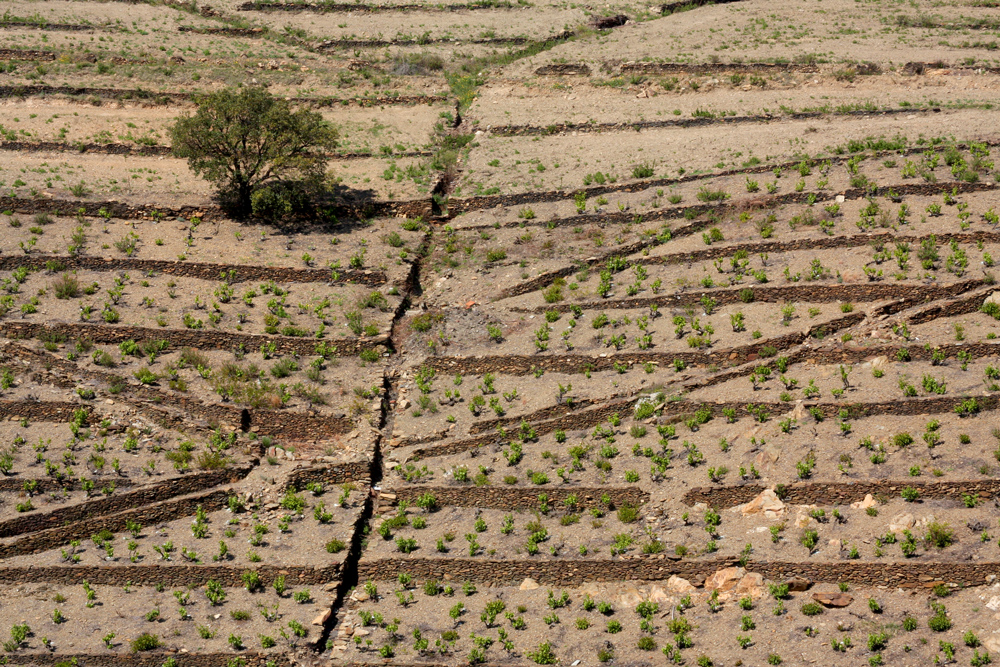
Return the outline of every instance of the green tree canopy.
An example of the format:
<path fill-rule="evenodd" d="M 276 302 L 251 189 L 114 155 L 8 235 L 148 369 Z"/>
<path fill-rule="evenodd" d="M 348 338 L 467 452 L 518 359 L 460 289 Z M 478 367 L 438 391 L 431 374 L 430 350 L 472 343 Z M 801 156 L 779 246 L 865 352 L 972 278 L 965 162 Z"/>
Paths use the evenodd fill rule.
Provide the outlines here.
<path fill-rule="evenodd" d="M 273 184 L 301 181 L 318 183 L 326 172 L 327 152 L 336 146 L 337 132 L 319 114 L 305 109 L 293 110 L 286 100 L 274 97 L 259 85 L 238 89 L 227 89 L 200 97 L 196 114 L 180 116 L 170 130 L 174 155 L 187 159 L 193 171 L 215 185 L 224 204 L 239 216 L 251 213 L 254 192 Z"/>

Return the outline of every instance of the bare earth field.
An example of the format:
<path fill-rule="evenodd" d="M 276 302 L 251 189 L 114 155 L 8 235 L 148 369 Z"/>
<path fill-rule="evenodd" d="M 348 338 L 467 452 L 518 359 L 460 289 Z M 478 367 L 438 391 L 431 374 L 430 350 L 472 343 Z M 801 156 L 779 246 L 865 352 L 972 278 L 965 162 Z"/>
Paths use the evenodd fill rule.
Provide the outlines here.
<path fill-rule="evenodd" d="M 1000 10 L 991 2 L 734 1 L 715 3 L 405 2 L 13 0 L 0 17 L 0 650 L 8 664 L 66 667 L 514 666 L 985 665 L 1000 660 L 1000 291 L 1000 175 L 996 118 L 1000 92 Z M 212 186 L 172 153 L 170 127 L 211 91 L 253 84 L 319 113 L 337 130 L 323 195 L 307 217 L 275 221 L 228 218 Z"/>

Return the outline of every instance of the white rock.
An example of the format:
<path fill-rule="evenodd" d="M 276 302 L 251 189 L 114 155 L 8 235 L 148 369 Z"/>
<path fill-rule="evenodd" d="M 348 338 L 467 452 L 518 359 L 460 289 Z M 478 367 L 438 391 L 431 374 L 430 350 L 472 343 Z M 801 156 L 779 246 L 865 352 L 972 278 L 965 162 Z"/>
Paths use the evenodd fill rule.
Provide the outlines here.
<path fill-rule="evenodd" d="M 696 589 L 689 581 L 675 575 L 673 575 L 667 579 L 666 585 L 668 590 L 674 593 L 683 594 L 688 594 L 694 592 Z"/>
<path fill-rule="evenodd" d="M 896 533 L 900 533 L 904 530 L 908 530 L 914 526 L 915 522 L 913 515 L 908 513 L 902 513 L 892 517 L 889 527 L 889 532 Z"/>
<path fill-rule="evenodd" d="M 534 590 L 538 589 L 540 586 L 536 581 L 531 578 L 526 578 L 520 585 L 519 589 L 523 591 Z"/>
<path fill-rule="evenodd" d="M 776 519 L 782 517 L 785 511 L 785 505 L 777 496 L 773 489 L 765 489 L 756 497 L 744 505 L 740 506 L 740 511 L 743 516 L 749 516 L 758 514 L 762 514 L 769 519 Z"/>
<path fill-rule="evenodd" d="M 877 505 L 877 503 L 871 494 L 866 494 L 865 498 L 861 501 L 853 502 L 850 506 L 855 509 L 867 509 L 873 507 Z"/>
<path fill-rule="evenodd" d="M 705 587 L 706 591 L 718 590 L 724 592 L 735 588 L 741 579 L 747 574 L 744 568 L 733 566 L 718 571 L 709 576 L 705 582 Z"/>

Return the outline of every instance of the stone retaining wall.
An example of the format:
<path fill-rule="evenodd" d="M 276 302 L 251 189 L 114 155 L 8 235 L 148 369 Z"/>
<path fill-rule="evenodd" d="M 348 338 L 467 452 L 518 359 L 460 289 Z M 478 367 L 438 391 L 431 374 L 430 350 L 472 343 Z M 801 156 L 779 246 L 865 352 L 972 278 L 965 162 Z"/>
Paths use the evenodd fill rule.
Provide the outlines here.
<path fill-rule="evenodd" d="M 811 337 L 824 337 L 844 328 L 857 324 L 865 319 L 865 313 L 855 312 L 810 327 L 807 331 L 791 333 L 739 347 L 724 349 L 714 352 L 618 352 L 611 350 L 603 356 L 578 354 L 526 355 L 493 355 L 470 357 L 431 357 L 426 360 L 426 365 L 440 372 L 478 375 L 489 372 L 520 376 L 530 374 L 537 368 L 548 372 L 581 373 L 587 370 L 594 372 L 610 370 L 617 364 L 642 364 L 650 362 L 666 367 L 679 359 L 687 365 L 740 364 L 757 359 L 762 348 L 771 347 L 781 350 L 801 343 Z M 474 432 L 492 429 L 499 425 L 519 422 L 521 417 L 479 422 L 472 427 Z M 570 410 L 565 406 L 555 406 L 545 409 L 556 412 Z M 575 409 L 585 406 L 586 402 L 574 403 Z"/>
<path fill-rule="evenodd" d="M 30 482 L 34 484 L 37 492 L 43 493 L 67 489 L 72 490 L 81 488 L 80 479 L 66 479 L 59 481 L 49 478 L 32 478 L 16 475 L 7 477 L 0 477 L 0 492 L 18 493 L 23 491 L 25 483 Z M 114 479 L 117 489 L 131 488 L 137 486 L 132 480 L 125 478 L 115 478 L 110 477 L 106 479 Z M 103 481 L 100 477 L 94 481 Z"/>
<path fill-rule="evenodd" d="M 815 250 L 860 247 L 876 241 L 886 243 L 905 242 L 917 245 L 932 235 L 857 234 L 848 236 L 832 236 L 820 238 L 803 238 L 784 241 L 742 243 L 730 245 L 716 245 L 693 251 L 634 258 L 629 261 L 630 265 L 665 265 L 701 262 L 730 257 L 741 250 L 753 255 L 761 253 L 781 253 L 802 250 Z M 579 271 L 581 263 L 551 271 L 506 289 L 500 293 L 499 298 L 507 298 L 532 292 L 550 285 L 556 278 L 569 276 Z M 1000 241 L 1000 233 L 984 231 L 974 232 L 934 235 L 940 244 L 946 244 L 953 240 L 960 243 L 995 243 Z M 582 263 L 592 267 L 604 265 L 609 257 L 627 255 L 642 249 L 626 246 L 624 250 L 619 249 Z M 648 246 L 652 240 L 637 242 L 643 246 Z"/>
<path fill-rule="evenodd" d="M 317 482 L 328 487 L 354 482 L 369 482 L 371 477 L 371 463 L 367 459 L 336 464 L 306 467 L 296 469 L 289 473 L 286 488 L 304 489 L 307 484 Z"/>
<path fill-rule="evenodd" d="M 342 12 L 362 13 L 428 11 L 466 11 L 484 9 L 494 10 L 502 7 L 501 3 L 461 3 L 441 5 L 413 4 L 397 4 L 387 5 L 352 3 L 336 3 L 330 2 L 316 3 L 299 0 L 291 0 L 283 2 L 276 2 L 269 0 L 253 0 L 237 5 L 237 11 L 309 11 L 321 13 Z M 508 7 L 513 8 L 519 7 L 511 3 Z"/>
<path fill-rule="evenodd" d="M 726 4 L 743 0 L 676 0 L 678 1 L 662 4 L 660 10 L 662 15 L 666 15 L 681 11 L 685 11 L 699 7 L 720 4 Z"/>
<path fill-rule="evenodd" d="M 51 51 L 24 49 L 14 49 L 0 48 L 0 60 L 37 61 L 54 61 L 58 57 L 56 53 Z M 16 143 L 14 142 L 0 142 L 0 148 L 9 143 Z M 4 25 L 10 25 L 5 23 Z"/>
<path fill-rule="evenodd" d="M 916 415 L 952 412 L 964 399 L 960 397 L 942 397 L 868 403 L 805 403 L 806 407 L 816 407 L 826 417 L 837 417 L 842 409 L 846 409 L 850 420 L 877 415 Z M 615 414 L 626 416 L 631 414 L 634 406 L 635 397 L 610 402 L 600 407 L 532 425 L 538 435 L 545 434 L 559 429 L 568 431 L 591 428 Z M 675 401 L 666 403 L 662 415 L 678 417 L 693 414 L 700 409 L 708 409 L 714 418 L 723 417 L 723 409 L 734 409 L 736 418 L 751 416 L 746 407 L 750 401 L 712 404 L 689 401 Z M 507 442 L 496 433 L 479 437 L 453 441 L 413 451 L 410 455 L 415 458 L 423 458 L 449 455 L 480 447 Z M 786 413 L 792 409 L 792 405 L 787 403 L 753 402 L 774 417 Z M 994 411 L 1000 406 L 1000 396 L 975 397 L 980 412 Z"/>
<path fill-rule="evenodd" d="M 607 496 L 612 508 L 627 504 L 638 506 L 649 501 L 651 495 L 637 487 L 538 487 L 534 488 L 514 487 L 485 487 L 463 486 L 448 487 L 432 486 L 403 486 L 391 490 L 396 496 L 396 502 L 405 501 L 412 506 L 420 496 L 429 493 L 434 496 L 438 505 L 500 509 L 506 510 L 527 509 L 537 509 L 540 504 L 540 496 L 545 495 L 549 504 L 563 506 L 565 499 L 572 495 L 576 497 L 576 507 L 587 508 L 603 505 L 602 498 Z"/>
<path fill-rule="evenodd" d="M 285 576 L 291 585 L 321 585 L 340 579 L 342 562 L 321 567 L 256 565 L 252 567 L 241 568 L 218 565 L 168 565 L 88 566 L 36 566 L 24 568 L 12 567 L 0 567 L 0 583 L 16 584 L 35 583 L 45 583 L 61 585 L 78 585 L 85 580 L 91 584 L 122 586 L 129 582 L 135 585 L 154 585 L 162 583 L 169 588 L 179 588 L 185 586 L 204 586 L 210 579 L 228 587 L 243 586 L 242 573 L 252 570 L 258 572 L 262 584 L 267 586 L 279 575 Z"/>
<path fill-rule="evenodd" d="M 845 284 L 762 286 L 681 292 L 652 297 L 634 298 L 612 298 L 575 304 L 583 308 L 604 309 L 631 309 L 646 308 L 654 304 L 662 308 L 675 308 L 690 305 L 698 306 L 703 297 L 713 298 L 718 306 L 742 302 L 741 294 L 746 288 L 752 292 L 752 301 L 774 303 L 788 301 L 810 303 L 839 302 L 870 302 L 897 299 L 908 299 L 917 298 L 924 302 L 958 296 L 964 292 L 986 285 L 982 280 L 972 279 L 941 286 L 906 285 L 884 282 L 874 282 Z M 547 310 L 571 311 L 571 304 L 547 304 L 533 308 L 511 308 L 516 312 L 543 312 Z"/>
<path fill-rule="evenodd" d="M 0 419 L 18 420 L 23 419 L 34 421 L 64 423 L 72 421 L 76 412 L 82 410 L 86 416 L 84 423 L 90 423 L 92 412 L 90 406 L 64 402 L 12 401 L 0 401 Z"/>
<path fill-rule="evenodd" d="M 52 86 L 41 84 L 0 85 L 0 98 L 13 97 L 25 97 L 35 95 L 60 94 L 75 96 L 88 96 L 119 100 L 142 100 L 148 103 L 159 104 L 174 104 L 192 99 L 192 94 L 179 92 L 155 92 L 137 89 L 61 86 Z M 367 107 L 394 105 L 413 105 L 441 103 L 447 101 L 443 95 L 397 95 L 395 96 L 373 96 L 346 98 L 325 97 L 321 98 L 291 98 L 291 103 L 314 107 L 356 106 Z M 36 201 L 43 205 L 45 200 L 31 200 L 5 197 L 0 199 L 4 206 L 6 200 L 21 202 Z M 48 207 L 32 212 L 52 212 L 54 208 Z M 393 202 L 376 202 L 383 206 L 393 206 Z M 64 206 L 71 203 L 87 204 L 87 202 L 61 202 Z M 98 207 L 115 202 L 93 203 Z M 160 208 L 161 213 L 169 209 Z M 128 209 L 127 205 L 118 204 Z M 142 207 L 152 211 L 150 207 Z M 92 26 L 87 29 L 96 29 Z"/>
<path fill-rule="evenodd" d="M 285 428 L 297 433 L 307 433 L 314 438 L 326 438 L 350 432 L 354 427 L 353 420 L 343 415 L 320 415 L 278 410 L 250 409 L 201 402 L 194 398 L 138 384 L 131 385 L 125 384 L 122 393 L 150 403 L 138 403 L 137 407 L 152 415 L 167 429 L 191 423 L 192 417 L 206 421 L 205 428 L 213 428 L 218 424 L 226 424 L 231 428 L 256 428 L 259 435 L 283 436 Z M 71 378 L 83 376 L 108 384 L 121 379 L 113 374 L 95 370 L 78 368 L 75 364 L 55 356 L 9 343 L 3 350 L 9 356 L 19 358 L 41 367 L 39 380 L 75 386 L 76 382 L 67 382 L 53 375 L 51 370 L 44 367 L 57 368 Z M 8 414 L 17 414 L 18 405 L 39 411 L 38 406 L 55 405 L 72 407 L 90 412 L 91 407 L 84 405 L 19 402 L 13 407 L 8 408 Z M 41 410 L 41 416 L 56 417 L 63 413 Z M 4 403 L 0 401 L 0 419 L 4 416 Z M 70 412 L 65 421 L 72 417 Z M 43 369 L 48 375 L 41 375 Z M 164 408 L 168 405 L 173 411 Z"/>
<path fill-rule="evenodd" d="M 717 116 L 609 123 L 585 122 L 581 123 L 563 122 L 546 126 L 530 125 L 516 125 L 494 126 L 490 128 L 489 133 L 495 136 L 509 137 L 514 136 L 545 136 L 570 132 L 581 133 L 598 133 L 630 130 L 637 131 L 667 128 L 683 128 L 725 125 L 757 124 L 780 120 L 804 120 L 835 117 L 867 118 L 931 112 L 930 108 L 907 108 L 870 111 L 862 110 L 824 112 L 820 111 L 809 111 L 775 114 L 765 114 L 734 116 L 721 115 Z"/>
<path fill-rule="evenodd" d="M 5 19 L 0 24 L 0 26 L 7 28 L 30 28 L 43 29 L 47 31 L 55 30 L 62 31 L 114 31 L 117 29 L 108 26 L 77 24 L 72 24 L 41 22 L 22 20 Z"/>
<path fill-rule="evenodd" d="M 296 337 L 233 333 L 221 331 L 181 329 L 155 329 L 145 327 L 82 323 L 58 323 L 50 324 L 20 321 L 7 321 L 0 323 L 0 335 L 16 339 L 31 338 L 52 334 L 77 339 L 84 338 L 96 343 L 115 344 L 125 341 L 166 340 L 174 347 L 191 347 L 199 349 L 211 349 L 234 350 L 241 347 L 248 351 L 255 351 L 265 344 L 274 344 L 278 353 L 308 356 L 315 355 L 317 345 L 321 342 L 331 347 L 338 356 L 355 356 L 363 350 L 383 348 L 389 342 L 388 335 L 381 335 L 369 338 L 320 340 L 313 337 Z"/>
<path fill-rule="evenodd" d="M 571 198 L 576 192 L 581 192 L 588 198 L 609 194 L 638 191 L 659 187 L 669 187 L 689 182 L 704 181 L 722 177 L 764 173 L 770 173 L 774 168 L 792 169 L 801 163 L 801 159 L 782 163 L 772 163 L 744 168 L 717 171 L 699 174 L 690 174 L 676 178 L 662 178 L 618 185 L 595 186 L 568 191 L 563 190 L 538 193 L 523 193 L 516 195 L 483 196 L 451 201 L 449 207 L 458 206 L 460 211 L 499 206 L 562 200 Z M 869 154 L 874 158 L 884 155 L 907 156 L 925 151 L 927 147 L 916 146 L 898 151 L 875 151 Z M 621 214 L 604 214 L 599 216 L 573 216 L 579 219 L 588 217 L 606 220 L 608 215 L 615 216 L 615 221 L 631 220 L 634 216 Z M 844 163 L 855 156 L 850 154 L 842 156 L 832 156 L 823 160 L 832 164 Z M 1000 146 L 1000 141 L 986 141 L 987 146 Z M 958 143 L 956 147 L 967 148 L 967 144 Z M 539 221 L 533 224 L 548 224 L 549 221 Z M 830 197 L 824 193 L 821 199 L 825 200 Z M 643 218 L 649 220 L 649 212 Z M 611 254 L 620 254 L 620 249 Z M 576 222 L 573 224 L 586 224 L 583 222 Z"/>
<path fill-rule="evenodd" d="M 942 182 L 938 183 L 908 183 L 879 187 L 874 192 L 863 188 L 849 188 L 842 191 L 794 192 L 777 195 L 757 195 L 726 203 L 668 207 L 646 212 L 640 217 L 644 222 L 684 218 L 693 214 L 700 215 L 713 211 L 720 215 L 739 212 L 750 208 L 765 209 L 786 204 L 804 204 L 830 201 L 839 196 L 852 200 L 873 196 L 887 196 L 890 190 L 899 195 L 932 196 L 957 189 L 958 194 L 994 190 L 999 186 L 989 183 Z M 585 192 L 588 197 L 604 193 L 642 192 L 654 187 L 667 186 L 688 180 L 705 180 L 705 174 L 675 179 L 660 179 L 636 182 L 619 186 L 563 191 L 535 192 L 474 197 L 458 200 L 449 200 L 448 214 L 451 218 L 460 213 L 498 207 L 513 207 L 529 204 L 572 199 L 576 192 Z M 631 222 L 637 217 L 634 213 L 604 213 L 600 214 L 583 214 L 548 220 L 539 220 L 528 226 L 574 226 L 596 223 L 615 224 Z M 690 233 L 688 227 L 673 231 L 674 238 Z M 524 221 L 514 220 L 504 226 L 520 226 Z M 626 250 L 620 247 L 615 254 L 625 254 Z M 775 167 L 769 166 L 761 170 L 768 173 Z M 465 229 L 477 229 L 475 225 Z"/>
<path fill-rule="evenodd" d="M 704 578 L 721 569 L 738 564 L 735 559 L 716 559 L 708 561 L 676 560 L 658 555 L 614 560 L 559 559 L 510 561 L 468 558 L 362 560 L 359 564 L 359 579 L 378 581 L 396 580 L 399 573 L 405 572 L 419 580 L 431 579 L 457 581 L 470 581 L 497 586 L 517 584 L 529 577 L 546 586 L 578 586 L 588 582 L 663 581 L 674 575 L 693 580 Z M 745 566 L 748 571 L 760 573 L 766 579 L 780 581 L 793 577 L 802 577 L 814 582 L 834 583 L 847 582 L 857 586 L 922 587 L 934 582 L 955 583 L 964 586 L 986 585 L 988 577 L 1000 574 L 1000 562 L 976 563 L 928 562 L 915 558 L 904 563 L 827 562 L 808 563 L 749 561 Z"/>
<path fill-rule="evenodd" d="M 155 651 L 130 654 L 124 653 L 109 652 L 102 654 L 73 654 L 23 651 L 4 655 L 4 662 L 10 665 L 35 665 L 47 667 L 62 665 L 78 664 L 82 667 L 162 667 L 166 658 L 179 656 L 167 651 Z M 177 663 L 182 667 L 228 667 L 234 659 L 233 654 L 204 653 L 183 653 Z M 238 657 L 244 667 L 266 667 L 269 663 L 277 667 L 292 667 L 295 663 L 286 655 L 279 653 L 268 654 L 252 652 L 241 652 Z"/>
<path fill-rule="evenodd" d="M 984 343 L 966 346 L 958 345 L 947 345 L 929 350 L 921 346 L 893 346 L 857 347 L 849 344 L 840 349 L 825 349 L 803 348 L 785 351 L 783 355 L 790 364 L 805 362 L 820 364 L 849 364 L 858 363 L 879 356 L 884 356 L 894 359 L 901 348 L 910 352 L 910 359 L 914 361 L 930 360 L 933 350 L 940 350 L 951 358 L 960 350 L 968 351 L 975 357 L 1000 355 L 1000 345 Z M 728 371 L 716 373 L 710 377 L 697 379 L 682 384 L 683 389 L 705 388 L 751 374 L 757 366 L 745 365 Z M 750 356 L 749 360 L 767 364 L 769 358 L 754 359 Z M 983 295 L 973 298 L 977 303 L 982 301 Z"/>
<path fill-rule="evenodd" d="M 371 286 L 383 285 L 388 279 L 383 271 L 338 269 L 336 282 L 330 269 L 318 269 L 283 267 L 271 267 L 259 265 L 238 265 L 139 259 L 133 258 L 104 258 L 84 256 L 28 255 L 9 255 L 0 257 L 0 271 L 11 271 L 22 266 L 35 270 L 44 270 L 51 261 L 64 265 L 62 270 L 123 271 L 154 272 L 167 275 L 195 278 L 214 281 L 225 280 L 231 283 L 272 280 L 276 282 L 305 283 L 319 282 L 356 283 Z"/>
<path fill-rule="evenodd" d="M 49 528 L 46 522 L 40 522 L 34 534 L 0 545 L 0 559 L 39 553 L 66 546 L 73 539 L 83 540 L 105 529 L 115 532 L 125 531 L 127 522 L 131 521 L 146 526 L 153 526 L 193 514 L 199 506 L 208 513 L 226 508 L 232 490 L 226 489 L 126 510 L 112 514 L 90 518 L 54 528 Z"/>
<path fill-rule="evenodd" d="M 1000 481 L 992 480 L 936 482 L 878 480 L 845 483 L 799 482 L 781 486 L 780 494 L 783 501 L 790 504 L 842 505 L 861 500 L 867 495 L 895 498 L 900 495 L 903 488 L 910 487 L 919 491 L 919 499 L 948 499 L 961 500 L 967 495 L 983 500 L 1000 496 Z M 695 487 L 683 494 L 682 501 L 688 505 L 703 502 L 715 508 L 727 508 L 748 502 L 767 488 L 757 483 L 737 486 Z"/>
<path fill-rule="evenodd" d="M 60 508 L 49 512 L 23 515 L 0 522 L 0 539 L 58 527 L 90 517 L 106 515 L 153 504 L 167 499 L 198 492 L 222 484 L 239 482 L 253 470 L 253 465 L 241 465 L 227 469 L 182 476 L 142 487 L 128 493 L 113 495 Z"/>

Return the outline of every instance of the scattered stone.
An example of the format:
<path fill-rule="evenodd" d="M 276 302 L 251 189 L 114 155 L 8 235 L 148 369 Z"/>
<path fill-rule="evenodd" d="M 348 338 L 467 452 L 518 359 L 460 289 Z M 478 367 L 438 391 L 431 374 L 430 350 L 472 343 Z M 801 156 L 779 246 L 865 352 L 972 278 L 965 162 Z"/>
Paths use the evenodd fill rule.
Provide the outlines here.
<path fill-rule="evenodd" d="M 696 590 L 689 580 L 673 575 L 666 581 L 667 590 L 674 593 L 683 595 L 692 593 Z"/>
<path fill-rule="evenodd" d="M 661 587 L 655 584 L 650 587 L 649 601 L 662 605 L 666 605 L 675 599 L 668 595 L 666 591 Z M 694 590 L 692 585 L 691 589 Z"/>
<path fill-rule="evenodd" d="M 633 608 L 643 601 L 644 597 L 639 591 L 639 590 L 633 587 L 629 587 L 622 592 L 619 599 L 622 605 L 629 608 Z"/>
<path fill-rule="evenodd" d="M 851 508 L 856 509 L 861 509 L 866 510 L 877 505 L 877 501 L 873 497 L 871 494 L 866 494 L 865 498 L 861 501 L 851 503 Z"/>
<path fill-rule="evenodd" d="M 908 513 L 902 513 L 894 516 L 891 520 L 889 527 L 889 532 L 897 534 L 909 529 L 915 525 L 915 521 L 913 515 Z"/>
<path fill-rule="evenodd" d="M 520 590 L 524 591 L 535 590 L 539 588 L 540 586 L 534 579 L 530 578 L 526 578 L 520 585 Z"/>
<path fill-rule="evenodd" d="M 731 590 L 736 587 L 739 582 L 747 572 L 744 568 L 734 566 L 717 571 L 705 580 L 705 588 L 710 591 L 717 590 L 721 593 Z"/>
<path fill-rule="evenodd" d="M 741 578 L 734 590 L 734 593 L 739 596 L 761 597 L 765 592 L 763 576 L 758 573 L 748 573 Z"/>
<path fill-rule="evenodd" d="M 323 626 L 330 618 L 332 614 L 332 609 L 328 609 L 327 609 L 315 618 L 313 619 L 312 624 L 318 626 Z"/>
<path fill-rule="evenodd" d="M 849 605 L 853 602 L 853 598 L 850 594 L 837 592 L 827 593 L 818 592 L 812 594 L 812 598 L 816 601 L 826 606 L 833 607 L 845 607 Z"/>
<path fill-rule="evenodd" d="M 789 587 L 789 591 L 796 592 L 803 592 L 808 590 L 811 586 L 813 582 L 807 578 L 801 577 L 792 577 L 785 582 Z"/>
<path fill-rule="evenodd" d="M 769 519 L 776 519 L 780 518 L 784 515 L 786 507 L 784 503 L 778 498 L 774 490 L 769 488 L 764 490 L 757 496 L 749 502 L 739 506 L 742 516 L 748 516 L 762 514 Z"/>

